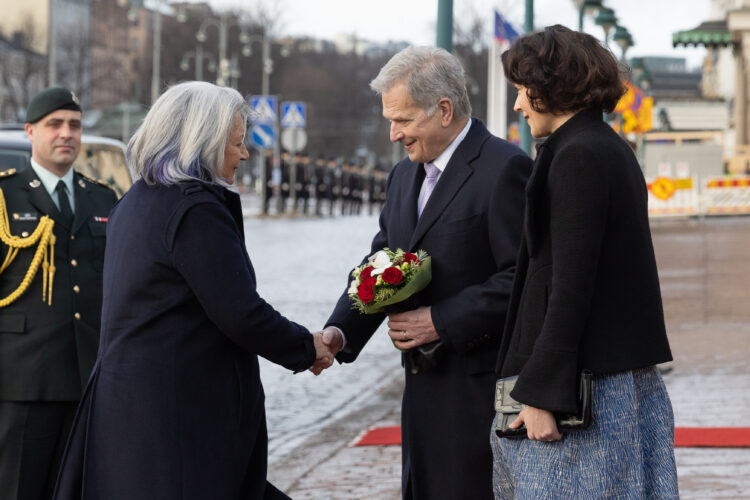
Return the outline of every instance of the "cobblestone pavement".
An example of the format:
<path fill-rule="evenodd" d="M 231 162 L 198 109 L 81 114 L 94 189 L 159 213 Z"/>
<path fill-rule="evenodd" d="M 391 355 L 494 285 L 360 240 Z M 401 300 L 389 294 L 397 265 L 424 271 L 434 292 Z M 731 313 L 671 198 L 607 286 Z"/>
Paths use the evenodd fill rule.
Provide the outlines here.
<path fill-rule="evenodd" d="M 654 222 L 653 231 L 669 335 L 675 360 L 665 378 L 675 410 L 677 426 L 750 426 L 750 292 L 750 218 L 734 218 Z M 295 499 L 400 499 L 400 447 L 350 447 L 350 443 L 367 428 L 399 424 L 403 377 L 398 355 L 380 330 L 355 364 L 336 366 L 316 378 L 309 373 L 293 375 L 270 363 L 262 363 L 270 439 L 269 479 Z M 313 329 L 321 327 L 345 284 L 346 272 L 366 253 L 377 226 L 377 217 L 261 219 L 250 216 L 246 220 L 248 248 L 257 272 L 260 294 L 287 316 Z M 676 453 L 681 495 L 683 499 L 750 498 L 750 449 L 677 448 Z"/>

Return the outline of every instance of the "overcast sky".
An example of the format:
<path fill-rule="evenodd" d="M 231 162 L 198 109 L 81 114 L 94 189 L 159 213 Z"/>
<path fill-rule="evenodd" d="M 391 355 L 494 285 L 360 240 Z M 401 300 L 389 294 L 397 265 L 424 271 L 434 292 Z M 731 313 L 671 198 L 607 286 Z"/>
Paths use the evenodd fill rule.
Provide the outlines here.
<path fill-rule="evenodd" d="M 415 44 L 434 44 L 438 0 L 210 0 L 213 5 L 231 7 L 255 5 L 265 3 L 277 9 L 283 7 L 279 34 L 298 35 L 309 35 L 319 38 L 332 39 L 340 33 L 356 33 L 358 37 L 375 41 L 402 40 Z M 619 23 L 626 27 L 634 37 L 635 45 L 629 50 L 628 55 L 653 55 L 687 57 L 691 67 L 700 66 L 704 49 L 671 48 L 672 32 L 693 28 L 708 18 L 710 0 L 604 0 L 602 4 L 613 9 Z M 490 32 L 493 8 L 497 8 L 518 27 L 522 28 L 525 0 L 454 0 L 454 19 L 459 22 L 462 18 L 473 17 L 472 11 L 486 16 L 488 37 Z M 559 23 L 577 29 L 578 15 L 572 0 L 535 0 L 535 25 L 539 27 Z M 584 29 L 598 38 L 602 38 L 602 29 L 588 17 Z M 619 55 L 619 48 L 614 48 L 615 53 Z"/>

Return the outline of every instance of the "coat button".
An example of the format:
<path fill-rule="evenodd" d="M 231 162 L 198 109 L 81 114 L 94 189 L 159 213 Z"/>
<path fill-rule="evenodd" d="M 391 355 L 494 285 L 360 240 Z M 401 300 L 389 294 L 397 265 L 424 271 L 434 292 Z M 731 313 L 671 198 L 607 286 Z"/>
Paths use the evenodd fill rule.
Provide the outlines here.
<path fill-rule="evenodd" d="M 72 259 L 71 262 L 70 262 L 73 267 L 76 267 L 77 265 L 77 261 L 76 259 Z"/>
<path fill-rule="evenodd" d="M 81 318 L 80 312 L 79 314 L 77 311 L 74 315 L 74 317 L 76 320 L 80 320 Z"/>
<path fill-rule="evenodd" d="M 73 287 L 73 291 L 76 293 L 79 293 L 80 291 L 80 289 L 78 285 L 74 285 Z"/>
<path fill-rule="evenodd" d="M 70 240 L 75 240 L 75 235 L 71 234 L 70 236 Z"/>
<path fill-rule="evenodd" d="M 21 234 L 22 237 L 28 237 L 29 235 L 29 233 L 27 231 L 23 231 Z"/>

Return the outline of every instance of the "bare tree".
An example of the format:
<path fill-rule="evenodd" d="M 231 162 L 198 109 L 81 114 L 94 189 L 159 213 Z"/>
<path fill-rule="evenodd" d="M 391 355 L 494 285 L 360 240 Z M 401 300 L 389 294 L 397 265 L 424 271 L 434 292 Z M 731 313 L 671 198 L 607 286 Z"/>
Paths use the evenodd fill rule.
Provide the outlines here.
<path fill-rule="evenodd" d="M 12 33 L 10 39 L 5 39 L 0 36 L 0 120 L 9 121 L 22 121 L 24 111 L 32 97 L 44 87 L 45 80 L 46 58 L 32 49 L 39 36 L 33 19 L 30 14 L 22 20 L 19 30 Z"/>

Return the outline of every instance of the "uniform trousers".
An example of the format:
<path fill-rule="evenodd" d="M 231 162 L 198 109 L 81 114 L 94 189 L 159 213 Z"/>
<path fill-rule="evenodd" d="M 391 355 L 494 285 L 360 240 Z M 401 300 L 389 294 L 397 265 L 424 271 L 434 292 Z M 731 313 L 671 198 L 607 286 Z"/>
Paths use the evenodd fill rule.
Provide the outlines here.
<path fill-rule="evenodd" d="M 51 498 L 63 454 L 77 407 L 77 402 L 16 402 L 0 401 L 0 500 L 46 500 Z"/>

